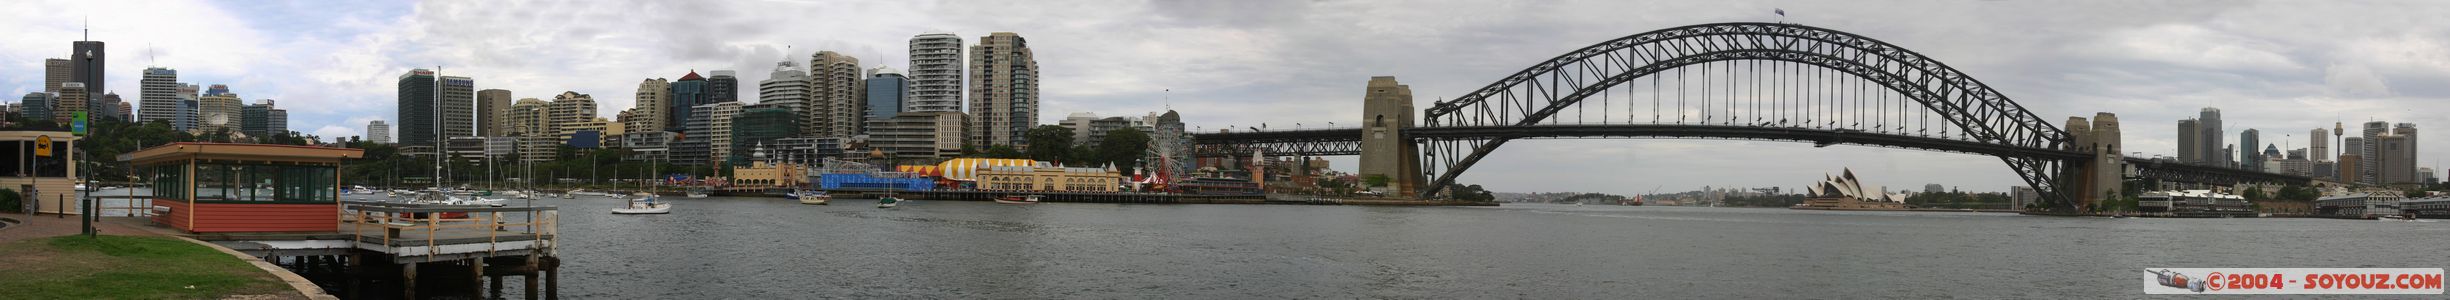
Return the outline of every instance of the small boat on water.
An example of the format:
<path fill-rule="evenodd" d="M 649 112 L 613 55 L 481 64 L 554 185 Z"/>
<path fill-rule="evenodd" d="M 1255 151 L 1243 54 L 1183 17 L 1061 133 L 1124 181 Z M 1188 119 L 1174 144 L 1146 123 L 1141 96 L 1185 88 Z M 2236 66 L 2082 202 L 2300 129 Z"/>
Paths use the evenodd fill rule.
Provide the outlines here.
<path fill-rule="evenodd" d="M 821 191 L 800 191 L 792 193 L 790 196 L 803 204 L 820 205 L 828 205 L 831 199 L 831 196 Z"/>
<path fill-rule="evenodd" d="M 708 197 L 708 193 L 706 189 L 702 187 L 695 187 L 687 190 L 685 196 L 688 198 L 704 198 Z"/>
<path fill-rule="evenodd" d="M 886 196 L 880 197 L 877 207 L 880 208 L 893 208 L 903 201 L 903 200 L 897 197 L 888 195 Z"/>
<path fill-rule="evenodd" d="M 662 202 L 658 202 L 656 197 L 651 194 L 639 193 L 637 199 L 627 201 L 627 206 L 621 208 L 613 209 L 611 213 L 616 214 L 668 214 L 672 204 Z"/>
<path fill-rule="evenodd" d="M 480 205 L 486 205 L 496 207 L 506 206 L 507 200 L 499 198 L 488 198 L 479 196 L 481 197 L 475 197 L 471 200 L 467 201 L 469 204 Z"/>
<path fill-rule="evenodd" d="M 995 203 L 1008 204 L 1034 204 L 1040 202 L 1041 195 L 1008 195 L 994 199 Z"/>

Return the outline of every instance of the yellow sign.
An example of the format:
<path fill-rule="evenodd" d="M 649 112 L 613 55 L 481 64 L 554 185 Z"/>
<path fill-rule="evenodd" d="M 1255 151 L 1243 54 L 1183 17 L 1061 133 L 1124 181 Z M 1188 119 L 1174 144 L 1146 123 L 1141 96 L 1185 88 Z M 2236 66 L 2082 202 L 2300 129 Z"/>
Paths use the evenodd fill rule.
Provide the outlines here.
<path fill-rule="evenodd" d="M 52 143 L 51 138 L 47 135 L 42 135 L 37 138 L 35 145 L 35 155 L 39 157 L 52 157 Z"/>

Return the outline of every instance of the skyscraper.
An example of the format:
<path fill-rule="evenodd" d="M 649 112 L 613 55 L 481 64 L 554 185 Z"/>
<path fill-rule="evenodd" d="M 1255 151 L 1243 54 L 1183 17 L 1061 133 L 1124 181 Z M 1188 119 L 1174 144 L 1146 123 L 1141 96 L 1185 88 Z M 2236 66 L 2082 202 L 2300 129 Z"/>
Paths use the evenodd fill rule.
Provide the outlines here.
<path fill-rule="evenodd" d="M 200 98 L 199 87 L 193 84 L 181 83 L 177 87 L 176 93 L 181 105 L 176 112 L 172 123 L 173 129 L 183 131 L 192 131 L 196 126 Z"/>
<path fill-rule="evenodd" d="M 2397 123 L 2390 134 L 2382 138 L 2379 157 L 2384 158 L 2378 161 L 2384 184 L 2421 183 L 2423 178 L 2415 171 L 2418 163 L 2418 142 L 2417 129 L 2413 123 Z"/>
<path fill-rule="evenodd" d="M 810 56 L 809 77 L 815 114 L 803 117 L 801 134 L 816 137 L 848 137 L 859 133 L 858 129 L 862 123 L 865 99 L 860 96 L 863 92 L 860 63 L 856 58 L 830 51 L 821 51 Z"/>
<path fill-rule="evenodd" d="M 2370 121 L 2363 124 L 2362 136 L 2365 144 L 2361 151 L 2363 159 L 2360 168 L 2359 182 L 2374 184 L 2386 183 L 2381 181 L 2382 167 L 2381 163 L 2389 158 L 2381 156 L 2382 142 L 2381 137 L 2388 135 L 2390 123 L 2382 121 Z"/>
<path fill-rule="evenodd" d="M 64 83 L 75 81 L 75 66 L 70 59 L 63 59 L 53 58 L 45 60 L 45 84 L 42 92 L 49 93 L 56 93 Z"/>
<path fill-rule="evenodd" d="M 680 132 L 688 132 L 690 124 L 687 119 L 693 115 L 693 107 L 709 102 L 706 93 L 706 80 L 695 72 L 691 71 L 685 75 L 670 83 L 665 113 L 665 131 Z"/>
<path fill-rule="evenodd" d="M 971 48 L 970 116 L 972 125 L 970 143 L 974 147 L 997 146 L 1013 146 L 1017 148 L 1026 148 L 1025 132 L 1036 123 L 1038 103 L 1038 69 L 1034 56 L 1025 39 L 1011 32 L 996 32 L 980 38 L 979 43 Z"/>
<path fill-rule="evenodd" d="M 105 85 L 106 64 L 107 60 L 104 41 L 75 41 L 73 45 L 73 50 L 71 59 L 74 66 L 74 76 L 71 81 L 84 83 L 86 90 L 89 94 L 100 94 L 110 91 Z"/>
<path fill-rule="evenodd" d="M 867 114 L 862 118 L 871 120 L 891 118 L 901 112 L 905 101 L 909 95 L 910 81 L 900 71 L 889 67 L 881 66 L 870 70 L 870 76 L 864 83 L 866 89 L 865 94 L 867 105 Z"/>
<path fill-rule="evenodd" d="M 436 77 L 435 72 L 424 69 L 414 69 L 399 77 L 397 88 L 397 105 L 399 128 L 398 143 L 406 145 L 428 146 L 435 145 L 439 138 L 439 119 Z M 212 107 L 209 102 L 203 106 L 208 109 Z"/>
<path fill-rule="evenodd" d="M 382 120 L 372 120 L 366 126 L 367 140 L 379 144 L 388 144 L 392 142 L 390 131 L 390 126 Z"/>
<path fill-rule="evenodd" d="M 139 116 L 135 119 L 140 122 L 172 122 L 177 118 L 181 99 L 178 94 L 180 85 L 177 81 L 177 71 L 173 69 L 153 67 L 145 69 L 140 83 Z"/>
<path fill-rule="evenodd" d="M 2202 157 L 2202 145 L 2199 137 L 2202 133 L 2198 120 L 2191 118 L 2179 121 L 2177 127 L 2178 144 L 2177 155 L 2181 163 L 2192 164 L 2202 164 L 2207 160 Z"/>
<path fill-rule="evenodd" d="M 908 48 L 910 60 L 908 77 L 911 82 L 910 96 L 902 109 L 907 112 L 961 112 L 964 82 L 962 49 L 963 39 L 951 33 L 931 32 L 914 36 L 909 42 Z"/>
<path fill-rule="evenodd" d="M 125 106 L 125 103 L 121 97 L 114 92 L 99 92 L 99 96 L 94 96 L 89 102 L 88 106 L 92 112 L 90 118 L 99 119 L 107 119 L 125 121 L 131 119 L 126 115 L 121 112 L 121 107 Z"/>
<path fill-rule="evenodd" d="M 2226 145 L 2223 138 L 2225 132 L 2222 127 L 2221 113 L 2218 108 L 2206 107 L 2201 110 L 2198 119 L 2198 127 L 2201 132 L 2198 136 L 2199 150 L 2198 157 L 2210 161 L 2204 165 L 2228 167 L 2235 167 L 2235 160 L 2231 158 L 2234 154 L 2224 150 Z"/>
<path fill-rule="evenodd" d="M 475 137 L 474 108 L 473 102 L 475 89 L 473 81 L 470 77 L 456 76 L 441 76 L 440 81 L 440 88 L 442 121 L 444 126 L 441 132 L 445 137 Z"/>
<path fill-rule="evenodd" d="M 776 67 L 770 74 L 769 79 L 760 82 L 758 106 L 777 108 L 787 111 L 795 120 L 791 123 L 800 126 L 809 122 L 800 119 L 814 120 L 817 116 L 817 103 L 811 100 L 810 80 L 805 72 L 797 68 L 797 64 L 790 57 L 776 63 Z M 803 129 L 795 128 L 793 132 L 803 132 Z"/>
<path fill-rule="evenodd" d="M 506 120 L 513 95 L 511 91 L 500 89 L 486 89 L 476 92 L 476 113 L 477 135 L 485 137 L 500 137 L 509 136 L 509 124 Z"/>
<path fill-rule="evenodd" d="M 2240 168 L 2250 170 L 2263 170 L 2263 160 L 2260 149 L 2255 145 L 2261 145 L 2259 142 L 2259 130 L 2250 128 L 2240 132 L 2239 146 L 2237 150 L 2241 151 L 2238 155 Z"/>
<path fill-rule="evenodd" d="M 2310 139 L 2308 159 L 2314 161 L 2328 161 L 2332 159 L 2329 150 L 2331 141 L 2329 137 L 2329 132 L 2319 128 L 2311 129 L 2311 131 L 2309 135 Z"/>
<path fill-rule="evenodd" d="M 668 123 L 667 111 L 672 89 L 670 81 L 662 78 L 647 78 L 640 83 L 636 93 L 634 105 L 631 111 L 635 120 L 624 120 L 627 132 L 642 132 L 665 131 Z"/>
<path fill-rule="evenodd" d="M 739 102 L 739 81 L 734 70 L 712 70 L 706 78 L 706 89 L 707 101 L 714 102 Z"/>

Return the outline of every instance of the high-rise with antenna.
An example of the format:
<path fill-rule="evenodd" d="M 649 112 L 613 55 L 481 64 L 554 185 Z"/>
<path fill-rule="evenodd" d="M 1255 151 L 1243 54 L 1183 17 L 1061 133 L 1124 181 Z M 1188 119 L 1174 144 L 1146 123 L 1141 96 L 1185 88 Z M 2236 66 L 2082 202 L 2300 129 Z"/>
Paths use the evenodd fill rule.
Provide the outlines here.
<path fill-rule="evenodd" d="M 106 54 L 105 43 L 100 41 L 92 41 L 90 37 L 90 28 L 88 24 L 83 40 L 73 42 L 70 59 L 73 69 L 70 82 L 81 82 L 89 93 L 97 95 L 111 91 L 105 85 L 105 72 Z"/>

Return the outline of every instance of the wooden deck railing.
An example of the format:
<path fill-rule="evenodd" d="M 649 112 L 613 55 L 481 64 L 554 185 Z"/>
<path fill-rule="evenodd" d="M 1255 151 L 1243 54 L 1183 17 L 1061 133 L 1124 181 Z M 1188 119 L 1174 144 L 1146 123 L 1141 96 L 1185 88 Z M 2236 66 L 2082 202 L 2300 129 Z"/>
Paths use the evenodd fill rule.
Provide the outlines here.
<path fill-rule="evenodd" d="M 522 206 L 500 207 L 480 206 L 429 205 L 376 202 L 342 201 L 343 220 L 359 242 L 376 242 L 396 249 L 403 241 L 422 241 L 427 256 L 441 254 L 439 241 L 483 237 L 489 254 L 496 252 L 503 237 L 522 237 L 535 243 L 529 248 L 547 255 L 553 254 L 557 234 L 558 212 L 557 207 L 545 206 L 526 207 Z"/>

